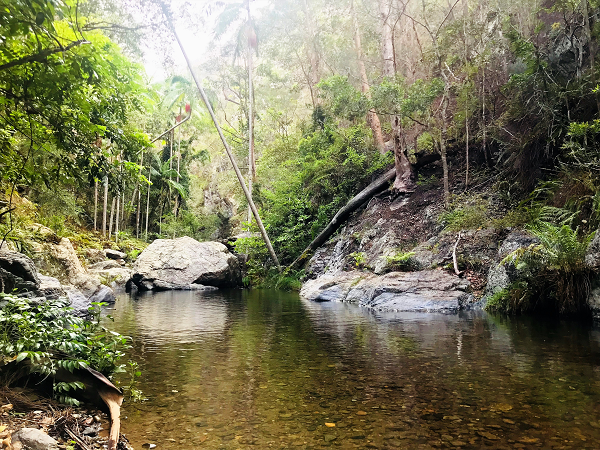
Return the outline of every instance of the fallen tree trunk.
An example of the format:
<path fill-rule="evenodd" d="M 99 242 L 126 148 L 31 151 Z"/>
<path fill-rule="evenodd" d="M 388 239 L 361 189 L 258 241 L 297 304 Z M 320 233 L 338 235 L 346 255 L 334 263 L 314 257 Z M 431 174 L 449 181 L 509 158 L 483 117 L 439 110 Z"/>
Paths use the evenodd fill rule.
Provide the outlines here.
<path fill-rule="evenodd" d="M 388 187 L 390 181 L 394 179 L 396 174 L 394 167 L 369 185 L 363 190 L 349 201 L 344 207 L 339 210 L 330 222 L 309 245 L 302 253 L 288 268 L 288 270 L 297 267 L 303 263 L 311 256 L 314 251 L 324 244 L 350 216 L 355 211 L 376 194 Z"/>

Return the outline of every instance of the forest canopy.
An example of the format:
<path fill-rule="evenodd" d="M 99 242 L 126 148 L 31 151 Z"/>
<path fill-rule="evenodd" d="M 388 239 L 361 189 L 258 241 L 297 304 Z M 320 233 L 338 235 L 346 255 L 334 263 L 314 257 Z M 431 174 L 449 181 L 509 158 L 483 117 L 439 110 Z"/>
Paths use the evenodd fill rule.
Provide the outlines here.
<path fill-rule="evenodd" d="M 433 162 L 440 169 L 435 174 L 449 209 L 455 195 L 486 179 L 497 179 L 511 209 L 547 180 L 555 180 L 554 188 L 534 194 L 556 207 L 581 212 L 571 225 L 586 233 L 596 228 L 600 219 L 597 140 L 599 99 L 596 64 L 599 5 L 594 2 L 481 1 L 347 0 L 332 2 L 317 0 L 208 1 L 197 4 L 151 0 L 114 1 L 110 0 L 0 0 L 0 151 L 3 234 L 16 242 L 12 212 L 15 195 L 28 197 L 39 209 L 30 219 L 55 227 L 69 226 L 95 230 L 112 239 L 132 236 L 147 239 L 188 235 L 201 239 L 220 239 L 255 227 L 244 196 L 187 68 L 177 65 L 171 25 L 189 37 L 202 31 L 205 43 L 183 40 L 201 80 L 283 263 L 291 263 L 349 199 L 392 166 L 397 172 L 391 188 L 396 195 L 411 193 L 424 179 L 420 170 Z M 271 265 L 261 241 L 243 240 L 244 250 L 255 255 L 256 273 L 263 273 Z M 142 63 L 149 52 L 163 61 L 164 79 L 150 82 Z"/>

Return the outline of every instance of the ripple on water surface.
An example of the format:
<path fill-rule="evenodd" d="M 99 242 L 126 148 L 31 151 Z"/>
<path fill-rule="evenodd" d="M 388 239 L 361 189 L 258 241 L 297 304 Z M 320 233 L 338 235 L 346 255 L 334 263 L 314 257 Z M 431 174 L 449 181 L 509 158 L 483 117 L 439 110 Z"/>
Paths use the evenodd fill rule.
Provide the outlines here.
<path fill-rule="evenodd" d="M 380 313 L 345 304 L 304 302 L 297 295 L 259 289 L 254 291 L 168 292 L 120 298 L 111 313 L 115 330 L 133 337 L 134 345 L 127 357 L 138 361 L 143 374 L 138 386 L 150 400 L 140 404 L 124 403 L 122 429 L 137 450 L 145 443 L 154 443 L 159 449 L 232 448 L 370 448 L 393 449 L 474 448 L 511 448 L 595 449 L 600 441 L 600 330 L 580 324 L 497 318 L 483 313 L 453 315 Z"/>

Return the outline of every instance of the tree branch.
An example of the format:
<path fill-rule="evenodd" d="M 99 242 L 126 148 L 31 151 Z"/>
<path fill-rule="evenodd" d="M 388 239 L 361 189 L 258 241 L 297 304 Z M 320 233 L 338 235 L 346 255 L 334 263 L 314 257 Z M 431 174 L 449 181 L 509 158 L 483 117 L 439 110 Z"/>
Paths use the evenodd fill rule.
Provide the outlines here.
<path fill-rule="evenodd" d="M 42 62 L 50 55 L 58 53 L 65 52 L 75 47 L 85 44 L 90 44 L 90 42 L 86 40 L 79 40 L 71 43 L 64 47 L 63 46 L 52 48 L 46 49 L 36 54 L 17 59 L 2 65 L 0 65 L 0 71 L 6 70 L 11 68 L 17 66 L 34 62 Z"/>

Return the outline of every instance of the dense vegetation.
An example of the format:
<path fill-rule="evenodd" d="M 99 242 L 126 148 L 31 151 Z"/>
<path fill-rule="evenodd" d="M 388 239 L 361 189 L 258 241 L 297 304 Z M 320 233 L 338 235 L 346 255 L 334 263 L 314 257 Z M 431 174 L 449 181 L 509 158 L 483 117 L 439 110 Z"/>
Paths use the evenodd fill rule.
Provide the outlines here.
<path fill-rule="evenodd" d="M 377 2 L 305 0 L 300 3 L 286 0 L 255 5 L 251 2 L 209 2 L 173 19 L 177 28 L 191 17 L 211 32 L 211 50 L 197 67 L 238 162 L 243 168 L 280 261 L 289 265 L 343 205 L 385 169 L 396 165 L 395 193 L 402 194 L 418 186 L 443 187 L 446 210 L 440 219 L 449 230 L 486 226 L 528 226 L 543 242 L 527 255 L 513 255 L 522 264 L 543 266 L 554 287 L 541 297 L 581 296 L 574 287 L 585 274 L 580 261 L 561 257 L 565 238 L 582 247 L 600 224 L 599 98 L 596 65 L 599 4 L 595 2 L 465 1 L 458 2 L 383 0 Z M 201 239 L 225 238 L 244 230 L 256 231 L 241 190 L 187 71 L 170 65 L 168 78 L 151 84 L 139 63 L 141 48 L 159 40 L 169 54 L 172 37 L 163 12 L 180 12 L 181 4 L 146 0 L 128 2 L 53 0 L 44 1 L 0 0 L 0 182 L 2 195 L 0 232 L 20 249 L 25 238 L 19 230 L 36 220 L 64 235 L 95 231 L 106 239 L 153 238 L 188 235 Z M 250 282 L 257 283 L 269 276 L 272 263 L 260 238 L 239 239 L 238 250 L 251 253 Z M 482 183 L 502 200 L 502 216 L 488 222 L 489 200 L 475 196 Z M 434 176 L 422 177 L 418 169 L 426 158 L 440 165 Z M 518 300 L 503 310 L 535 309 L 534 303 Z M 151 144 L 164 131 L 185 120 L 183 124 Z M 576 304 L 557 307 L 562 310 L 578 310 Z M 35 204 L 23 204 L 23 196 Z"/>

